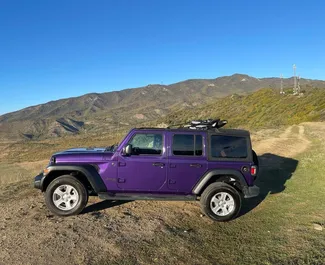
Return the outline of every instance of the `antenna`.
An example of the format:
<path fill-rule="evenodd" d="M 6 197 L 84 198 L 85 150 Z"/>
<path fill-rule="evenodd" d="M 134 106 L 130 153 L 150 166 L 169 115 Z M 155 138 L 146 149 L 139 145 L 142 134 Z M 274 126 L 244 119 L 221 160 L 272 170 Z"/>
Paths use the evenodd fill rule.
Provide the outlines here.
<path fill-rule="evenodd" d="M 296 70 L 296 66 L 294 63 L 293 67 L 294 77 L 294 83 L 293 94 L 297 94 L 297 83 Z"/>
<path fill-rule="evenodd" d="M 280 94 L 285 94 L 283 90 L 283 76 L 281 73 L 280 77 L 281 85 L 280 90 Z"/>

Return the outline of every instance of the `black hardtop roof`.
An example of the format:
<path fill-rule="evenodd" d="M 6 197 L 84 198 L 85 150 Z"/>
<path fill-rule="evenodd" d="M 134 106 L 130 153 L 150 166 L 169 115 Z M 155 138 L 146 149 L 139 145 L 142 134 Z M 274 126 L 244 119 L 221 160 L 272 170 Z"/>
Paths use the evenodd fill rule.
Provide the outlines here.
<path fill-rule="evenodd" d="M 157 131 L 164 131 L 183 132 L 194 132 L 192 133 L 199 132 L 205 132 L 211 134 L 223 134 L 228 135 L 226 134 L 237 136 L 248 136 L 250 135 L 249 131 L 241 129 L 226 129 L 222 128 L 218 129 L 215 128 L 206 130 L 197 130 L 185 128 L 167 128 L 147 127 L 142 127 L 140 128 L 135 128 L 132 130 L 141 130 L 146 131 L 144 130 Z"/>

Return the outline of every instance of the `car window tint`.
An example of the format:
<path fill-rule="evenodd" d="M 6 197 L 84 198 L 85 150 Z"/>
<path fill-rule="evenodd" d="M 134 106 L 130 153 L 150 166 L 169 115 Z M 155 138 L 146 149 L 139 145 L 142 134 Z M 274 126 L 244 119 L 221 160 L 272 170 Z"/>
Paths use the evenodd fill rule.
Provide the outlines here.
<path fill-rule="evenodd" d="M 202 156 L 203 152 L 203 148 L 202 144 L 203 145 L 202 137 L 203 136 L 199 135 L 194 136 L 196 137 L 195 144 L 195 155 L 198 156 Z"/>
<path fill-rule="evenodd" d="M 173 151 L 173 155 L 180 156 L 201 156 L 202 154 L 202 136 L 200 135 L 195 135 L 197 136 L 186 134 L 177 134 L 173 136 L 173 145 L 172 149 Z"/>
<path fill-rule="evenodd" d="M 139 133 L 134 136 L 129 143 L 130 144 L 132 145 L 132 154 L 135 155 L 158 155 L 162 153 L 163 145 L 163 139 L 161 134 L 149 134 Z"/>
<path fill-rule="evenodd" d="M 246 158 L 247 156 L 247 141 L 245 137 L 227 136 L 212 135 L 211 138 L 211 149 L 210 147 L 211 156 L 217 158 Z"/>

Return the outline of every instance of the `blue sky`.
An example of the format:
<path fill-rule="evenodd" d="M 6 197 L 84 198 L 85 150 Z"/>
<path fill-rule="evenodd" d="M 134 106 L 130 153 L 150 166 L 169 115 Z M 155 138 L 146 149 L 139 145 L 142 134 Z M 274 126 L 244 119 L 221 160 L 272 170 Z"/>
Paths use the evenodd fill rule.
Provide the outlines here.
<path fill-rule="evenodd" d="M 258 77 L 279 76 L 282 72 L 286 78 L 292 75 L 292 64 L 297 63 L 297 71 L 304 78 L 325 79 L 325 1 L 250 0 L 246 1 L 193 0 L 122 0 L 116 1 L 50 0 L 0 0 L 0 114 L 56 99 L 80 95 L 92 92 L 103 92 L 141 86 L 153 83 L 169 84 L 191 78 L 214 78 L 235 73 L 244 73 Z"/>

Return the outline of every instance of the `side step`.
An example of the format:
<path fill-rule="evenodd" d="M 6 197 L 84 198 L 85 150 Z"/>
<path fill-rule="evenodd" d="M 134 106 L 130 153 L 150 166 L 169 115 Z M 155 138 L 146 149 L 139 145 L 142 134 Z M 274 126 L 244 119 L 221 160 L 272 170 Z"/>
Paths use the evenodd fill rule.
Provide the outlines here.
<path fill-rule="evenodd" d="M 193 195 L 176 195 L 156 194 L 151 194 L 145 193 L 147 194 L 121 193 L 114 194 L 110 193 L 98 193 L 98 197 L 103 200 L 151 200 L 172 201 L 192 201 L 197 200 L 197 196 Z"/>

